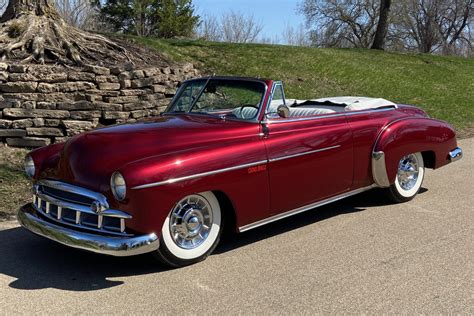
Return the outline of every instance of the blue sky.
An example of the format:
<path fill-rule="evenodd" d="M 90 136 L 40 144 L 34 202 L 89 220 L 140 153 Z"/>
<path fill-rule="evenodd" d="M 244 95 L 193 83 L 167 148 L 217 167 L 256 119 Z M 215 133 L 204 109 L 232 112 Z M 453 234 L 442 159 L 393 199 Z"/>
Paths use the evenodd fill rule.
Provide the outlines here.
<path fill-rule="evenodd" d="M 237 11 L 253 15 L 257 21 L 261 22 L 264 27 L 261 36 L 272 38 L 279 37 L 281 40 L 281 34 L 288 24 L 296 27 L 304 22 L 304 17 L 296 13 L 297 5 L 301 0 L 193 0 L 193 3 L 199 15 L 211 15 L 218 16 L 230 10 Z"/>

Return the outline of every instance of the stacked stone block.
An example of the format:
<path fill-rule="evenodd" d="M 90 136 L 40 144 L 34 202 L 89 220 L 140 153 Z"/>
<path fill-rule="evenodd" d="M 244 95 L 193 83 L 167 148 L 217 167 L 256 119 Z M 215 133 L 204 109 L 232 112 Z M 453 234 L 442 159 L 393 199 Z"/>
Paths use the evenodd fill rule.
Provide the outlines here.
<path fill-rule="evenodd" d="M 134 122 L 143 118 L 157 116 L 165 109 L 174 95 L 178 84 L 184 80 L 198 76 L 198 71 L 190 64 L 168 67 L 160 67 L 141 69 L 134 69 L 129 64 L 122 67 L 108 68 L 97 66 L 87 66 L 80 68 L 66 68 L 61 66 L 8 64 L 0 63 L 0 141 L 11 146 L 26 147 L 37 147 L 64 141 L 69 137 L 97 127 L 127 122 Z"/>

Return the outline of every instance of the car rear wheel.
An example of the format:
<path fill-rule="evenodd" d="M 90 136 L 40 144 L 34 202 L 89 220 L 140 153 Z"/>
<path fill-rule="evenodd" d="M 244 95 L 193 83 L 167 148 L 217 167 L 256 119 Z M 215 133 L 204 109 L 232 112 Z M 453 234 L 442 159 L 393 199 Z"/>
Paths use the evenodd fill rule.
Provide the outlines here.
<path fill-rule="evenodd" d="M 418 152 L 419 153 L 414 153 L 404 156 L 399 162 L 395 183 L 391 185 L 387 191 L 390 199 L 397 203 L 407 202 L 415 197 L 419 191 L 423 182 L 424 174 L 425 172 L 422 154 Z"/>
<path fill-rule="evenodd" d="M 160 247 L 154 254 L 160 261 L 172 267 L 180 267 L 196 263 L 205 259 L 211 254 L 219 242 L 223 227 L 222 223 L 221 210 L 218 200 L 212 192 L 204 192 L 187 196 L 178 202 L 170 212 L 163 225 L 160 243 Z"/>

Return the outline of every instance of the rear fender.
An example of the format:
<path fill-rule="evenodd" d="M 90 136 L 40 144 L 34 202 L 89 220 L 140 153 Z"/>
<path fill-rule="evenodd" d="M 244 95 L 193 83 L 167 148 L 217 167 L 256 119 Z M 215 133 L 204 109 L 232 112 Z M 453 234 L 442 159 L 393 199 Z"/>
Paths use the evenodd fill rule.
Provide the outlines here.
<path fill-rule="evenodd" d="M 411 117 L 394 121 L 383 128 L 379 134 L 374 146 L 372 156 L 372 171 L 374 182 L 381 187 L 389 187 L 395 180 L 399 162 L 402 157 L 409 154 L 418 152 L 429 153 L 430 157 L 434 156 L 434 162 L 428 166 L 435 169 L 445 165 L 450 162 L 449 156 L 449 152 L 457 147 L 455 131 L 448 123 L 441 121 L 428 118 L 415 117 Z"/>

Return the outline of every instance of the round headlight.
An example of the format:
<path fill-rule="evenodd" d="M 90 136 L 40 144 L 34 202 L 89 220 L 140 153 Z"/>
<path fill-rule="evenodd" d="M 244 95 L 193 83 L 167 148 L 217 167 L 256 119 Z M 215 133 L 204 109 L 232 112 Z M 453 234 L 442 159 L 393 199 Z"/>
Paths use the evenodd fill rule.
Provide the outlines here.
<path fill-rule="evenodd" d="M 31 179 L 35 174 L 35 165 L 33 160 L 31 156 L 27 155 L 25 158 L 24 164 L 25 172 Z"/>
<path fill-rule="evenodd" d="M 121 172 L 116 172 L 112 175 L 111 180 L 111 189 L 114 196 L 118 201 L 122 201 L 125 197 L 126 195 L 126 185 L 124 177 L 119 173 Z"/>

